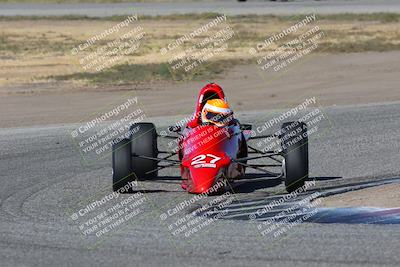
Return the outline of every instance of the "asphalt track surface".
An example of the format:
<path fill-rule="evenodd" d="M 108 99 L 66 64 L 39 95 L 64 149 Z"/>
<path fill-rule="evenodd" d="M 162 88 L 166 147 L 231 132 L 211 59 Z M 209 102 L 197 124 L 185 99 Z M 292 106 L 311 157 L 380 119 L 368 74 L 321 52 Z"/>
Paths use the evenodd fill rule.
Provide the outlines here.
<path fill-rule="evenodd" d="M 84 15 L 98 17 L 116 15 L 126 15 L 134 13 L 153 16 L 158 15 L 165 15 L 181 13 L 196 13 L 219 12 L 229 15 L 266 14 L 284 15 L 317 13 L 322 14 L 357 13 L 388 12 L 400 12 L 400 2 L 395 0 L 331 0 L 323 1 L 303 0 L 286 2 L 256 1 L 240 2 L 233 0 L 222 0 L 222 1 L 159 3 L 125 3 L 103 4 L 31 4 L 27 3 L 11 4 L 0 4 L 0 16 L 31 16 L 29 15 L 39 16 Z"/>
<path fill-rule="evenodd" d="M 116 204 L 129 201 L 134 196 L 144 200 L 137 214 L 108 233 L 98 237 L 93 234 L 84 235 L 79 228 L 81 222 L 72 216 L 87 205 L 111 193 L 111 160 L 108 156 L 88 166 L 83 166 L 78 152 L 71 142 L 70 133 L 77 125 L 61 125 L 0 129 L 0 164 L 2 185 L 0 189 L 0 266 L 68 266 L 79 265 L 102 266 L 110 265 L 119 266 L 182 266 L 217 265 L 244 266 L 399 266 L 400 224 L 383 225 L 355 223 L 299 223 L 278 236 L 261 234 L 259 227 L 260 220 L 251 221 L 247 216 L 232 219 L 233 211 L 246 212 L 285 196 L 282 181 L 265 177 L 234 186 L 229 196 L 234 199 L 223 208 L 232 211 L 187 237 L 181 234 L 173 235 L 174 223 L 202 205 L 217 199 L 218 195 L 201 199 L 173 214 L 163 217 L 170 210 L 195 197 L 180 190 L 178 173 L 176 169 L 161 171 L 159 180 L 140 182 L 137 186 L 143 194 L 126 194 L 96 207 L 93 212 L 100 214 Z M 370 104 L 369 105 L 328 107 L 322 109 L 326 119 L 319 124 L 317 132 L 310 137 L 310 177 L 317 183 L 301 196 L 353 185 L 399 177 L 400 103 Z M 256 111 L 240 114 L 241 122 L 254 122 L 260 125 L 267 119 L 281 111 Z M 162 128 L 180 117 L 154 118 L 154 122 Z M 284 205 L 294 204 L 294 199 L 289 199 Z M 160 145 L 165 147 L 166 143 L 161 141 Z"/>

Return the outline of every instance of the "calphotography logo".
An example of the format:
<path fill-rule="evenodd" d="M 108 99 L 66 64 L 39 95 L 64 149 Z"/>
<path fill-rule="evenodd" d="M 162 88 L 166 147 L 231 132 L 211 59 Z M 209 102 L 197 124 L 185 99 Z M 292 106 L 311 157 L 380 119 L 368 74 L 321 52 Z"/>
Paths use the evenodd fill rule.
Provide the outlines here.
<path fill-rule="evenodd" d="M 138 25 L 138 15 L 134 14 L 113 26 L 91 37 L 71 50 L 71 55 L 79 57 L 79 62 L 83 70 L 86 71 L 98 72 L 111 67 L 125 60 L 125 57 L 136 53 L 140 47 L 143 39 L 146 35 L 144 28 L 140 25 Z"/>
<path fill-rule="evenodd" d="M 176 204 L 175 206 L 167 208 L 160 216 L 160 220 L 166 225 L 168 230 L 173 237 L 182 240 L 190 241 L 193 240 L 210 228 L 215 227 L 215 223 L 225 215 L 226 211 L 223 211 L 224 208 L 233 202 L 234 198 L 230 192 L 223 193 L 215 198 L 209 200 L 209 194 L 212 194 L 227 186 L 227 181 L 222 181 L 217 183 L 205 194 L 200 194 Z M 187 214 L 187 210 L 191 210 L 191 212 Z M 223 210 L 220 212 L 216 211 Z"/>
<path fill-rule="evenodd" d="M 229 49 L 229 43 L 235 38 L 235 32 L 228 22 L 226 14 L 221 14 L 212 19 L 205 18 L 206 22 L 193 29 L 189 32 L 184 34 L 167 45 L 167 46 L 160 49 L 160 54 L 167 58 L 169 69 L 175 80 L 189 79 L 198 73 L 200 70 L 219 58 Z"/>
<path fill-rule="evenodd" d="M 70 217 L 81 233 L 82 240 L 89 248 L 93 248 L 114 234 L 120 229 L 127 226 L 130 222 L 134 220 L 143 213 L 143 208 L 147 201 L 146 196 L 140 192 L 135 193 L 126 198 L 120 195 L 135 190 L 139 186 L 137 181 L 133 181 L 126 184 L 126 185 L 115 192 L 104 194 L 104 191 L 100 191 L 92 198 L 79 202 L 74 205 L 74 208 L 70 207 L 67 212 L 72 213 Z M 89 244 L 85 241 L 92 240 Z"/>
<path fill-rule="evenodd" d="M 400 0 L 206 0 L 136 0 L 0 0 L 0 267 L 29 266 L 51 267 L 88 266 L 255 266 L 400 267 L 400 89 Z"/>
<path fill-rule="evenodd" d="M 278 72 L 288 67 L 292 64 L 298 61 L 318 48 L 321 41 L 326 35 L 318 25 L 311 27 L 309 24 L 315 23 L 317 18 L 315 13 L 307 16 L 293 25 L 283 30 L 277 34 L 270 36 L 263 41 L 257 44 L 255 48 L 250 48 L 249 55 L 257 57 L 257 65 L 260 70 Z M 288 42 L 288 38 L 291 38 Z"/>
<path fill-rule="evenodd" d="M 134 124 L 142 122 L 147 117 L 139 103 L 138 97 L 134 96 L 129 96 L 117 104 L 101 112 L 80 125 L 75 129 L 71 131 L 70 135 L 75 146 L 78 150 L 81 156 L 82 162 L 85 165 L 91 165 L 95 161 L 104 157 L 112 151 L 112 147 L 120 141 L 127 138 L 138 132 L 140 127 Z"/>

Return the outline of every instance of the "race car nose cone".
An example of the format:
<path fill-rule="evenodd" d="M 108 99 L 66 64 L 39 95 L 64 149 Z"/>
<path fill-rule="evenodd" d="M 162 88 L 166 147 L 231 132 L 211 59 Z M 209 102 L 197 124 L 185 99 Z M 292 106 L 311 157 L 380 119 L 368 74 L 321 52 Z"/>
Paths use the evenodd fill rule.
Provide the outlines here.
<path fill-rule="evenodd" d="M 189 193 L 193 193 L 197 194 L 206 193 L 212 188 L 216 181 L 219 172 L 219 168 L 192 168 L 190 169 L 191 179 L 192 177 L 191 182 L 187 190 Z"/>

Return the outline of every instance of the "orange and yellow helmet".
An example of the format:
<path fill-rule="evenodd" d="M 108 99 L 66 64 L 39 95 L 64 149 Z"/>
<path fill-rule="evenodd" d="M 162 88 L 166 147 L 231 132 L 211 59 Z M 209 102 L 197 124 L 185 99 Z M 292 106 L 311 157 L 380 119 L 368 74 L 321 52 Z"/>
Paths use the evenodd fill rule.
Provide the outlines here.
<path fill-rule="evenodd" d="M 233 117 L 233 113 L 229 106 L 227 102 L 226 102 L 222 99 L 212 99 L 207 101 L 202 110 L 201 118 L 203 123 L 209 123 L 214 124 L 218 126 L 224 126 L 228 124 L 232 119 Z"/>

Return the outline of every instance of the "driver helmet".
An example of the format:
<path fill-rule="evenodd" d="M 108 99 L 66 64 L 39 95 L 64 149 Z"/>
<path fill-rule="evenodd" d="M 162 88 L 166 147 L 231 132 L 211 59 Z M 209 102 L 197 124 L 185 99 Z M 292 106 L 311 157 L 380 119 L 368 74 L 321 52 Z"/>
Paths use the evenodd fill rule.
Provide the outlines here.
<path fill-rule="evenodd" d="M 202 122 L 205 123 L 213 124 L 220 127 L 228 125 L 231 120 L 233 119 L 233 113 L 229 106 L 227 102 L 226 102 L 222 99 L 212 99 L 207 101 L 202 110 L 201 119 L 202 117 Z"/>

